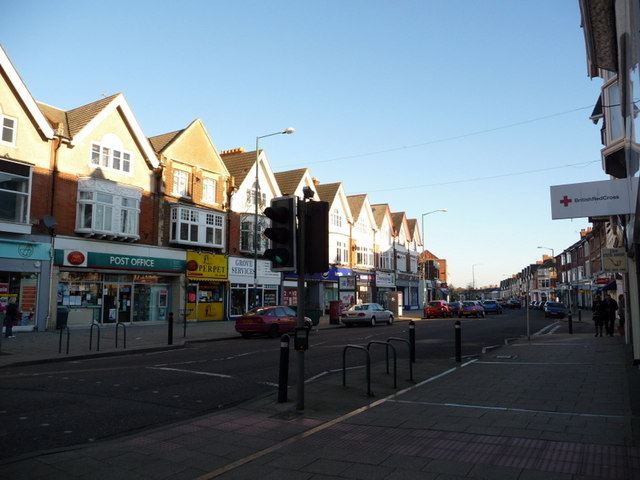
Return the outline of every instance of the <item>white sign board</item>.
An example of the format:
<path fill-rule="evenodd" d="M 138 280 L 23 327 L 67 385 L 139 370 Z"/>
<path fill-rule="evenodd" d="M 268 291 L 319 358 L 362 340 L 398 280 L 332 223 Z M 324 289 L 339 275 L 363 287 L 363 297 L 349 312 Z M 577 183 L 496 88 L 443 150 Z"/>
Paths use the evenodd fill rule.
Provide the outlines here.
<path fill-rule="evenodd" d="M 559 219 L 629 214 L 635 213 L 638 182 L 638 177 L 619 179 L 554 186 L 550 187 L 552 214 L 552 219 Z"/>
<path fill-rule="evenodd" d="M 617 272 L 621 273 L 627 271 L 627 261 L 624 248 L 602 248 L 601 252 L 602 262 L 602 270 L 606 272 Z"/>

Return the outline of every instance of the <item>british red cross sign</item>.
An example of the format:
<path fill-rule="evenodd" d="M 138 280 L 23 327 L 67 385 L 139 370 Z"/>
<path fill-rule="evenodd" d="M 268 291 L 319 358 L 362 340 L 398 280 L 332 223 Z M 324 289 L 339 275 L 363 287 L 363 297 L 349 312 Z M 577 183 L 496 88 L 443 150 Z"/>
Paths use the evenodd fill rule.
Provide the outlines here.
<path fill-rule="evenodd" d="M 637 177 L 629 178 L 553 186 L 550 187 L 552 214 L 552 219 L 578 218 L 585 217 L 605 216 L 635 213 L 638 181 Z"/>

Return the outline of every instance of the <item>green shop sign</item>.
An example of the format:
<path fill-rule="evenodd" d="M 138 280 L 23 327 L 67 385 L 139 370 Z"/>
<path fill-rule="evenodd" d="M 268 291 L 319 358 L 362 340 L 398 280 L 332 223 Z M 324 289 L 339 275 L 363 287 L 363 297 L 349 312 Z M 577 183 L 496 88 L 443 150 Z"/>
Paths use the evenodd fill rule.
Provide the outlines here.
<path fill-rule="evenodd" d="M 59 265 L 76 266 L 91 268 L 101 268 L 146 271 L 171 272 L 184 272 L 186 265 L 186 259 L 181 260 L 172 258 L 154 257 L 149 257 L 93 252 L 71 252 L 57 249 L 55 252 L 55 263 Z M 86 256 L 86 262 L 68 261 L 78 258 L 78 253 L 84 253 Z M 69 258 L 64 258 L 66 253 Z"/>

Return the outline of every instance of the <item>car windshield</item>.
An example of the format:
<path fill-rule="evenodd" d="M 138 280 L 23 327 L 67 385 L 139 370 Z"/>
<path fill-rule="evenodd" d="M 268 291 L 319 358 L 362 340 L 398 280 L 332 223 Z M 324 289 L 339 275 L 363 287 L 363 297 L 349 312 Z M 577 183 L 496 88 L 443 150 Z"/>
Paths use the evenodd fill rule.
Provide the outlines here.
<path fill-rule="evenodd" d="M 476 305 L 475 302 L 471 301 L 466 301 L 461 305 L 466 306 L 474 306 Z"/>
<path fill-rule="evenodd" d="M 270 308 L 262 307 L 257 307 L 253 309 L 244 314 L 246 315 L 268 315 Z"/>
<path fill-rule="evenodd" d="M 429 306 L 438 307 L 442 305 L 440 304 L 442 303 L 438 302 L 433 301 L 435 302 L 431 302 L 430 301 Z"/>
<path fill-rule="evenodd" d="M 492 300 L 487 300 L 482 303 L 489 304 L 496 304 L 496 302 Z"/>
<path fill-rule="evenodd" d="M 546 305 L 547 307 L 551 307 L 560 308 L 564 307 L 564 304 L 557 302 L 547 302 Z"/>

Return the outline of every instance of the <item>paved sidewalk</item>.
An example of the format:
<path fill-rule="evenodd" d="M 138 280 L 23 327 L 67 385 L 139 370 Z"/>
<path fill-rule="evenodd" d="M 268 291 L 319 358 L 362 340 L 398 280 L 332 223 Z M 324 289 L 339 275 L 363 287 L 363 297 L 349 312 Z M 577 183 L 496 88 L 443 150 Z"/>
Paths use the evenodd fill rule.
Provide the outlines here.
<path fill-rule="evenodd" d="M 330 372 L 305 384 L 305 411 L 296 412 L 294 388 L 289 393 L 289 403 L 277 404 L 275 393 L 228 410 L 130 436 L 0 463 L 1 479 L 149 479 L 340 479 L 551 479 L 640 479 L 640 438 L 630 392 L 636 392 L 640 383 L 638 370 L 630 366 L 630 358 L 622 337 L 593 337 L 590 318 L 584 318 L 582 323 L 574 323 L 574 334 L 568 334 L 566 320 L 548 334 L 522 338 L 460 365 L 453 360 L 427 364 L 418 358 L 413 368 L 414 382 L 410 381 L 407 359 L 398 360 L 398 389 L 393 388 L 391 376 L 379 365 L 374 365 L 373 397 L 367 396 L 364 369 L 347 370 L 345 388 L 341 372 Z"/>

